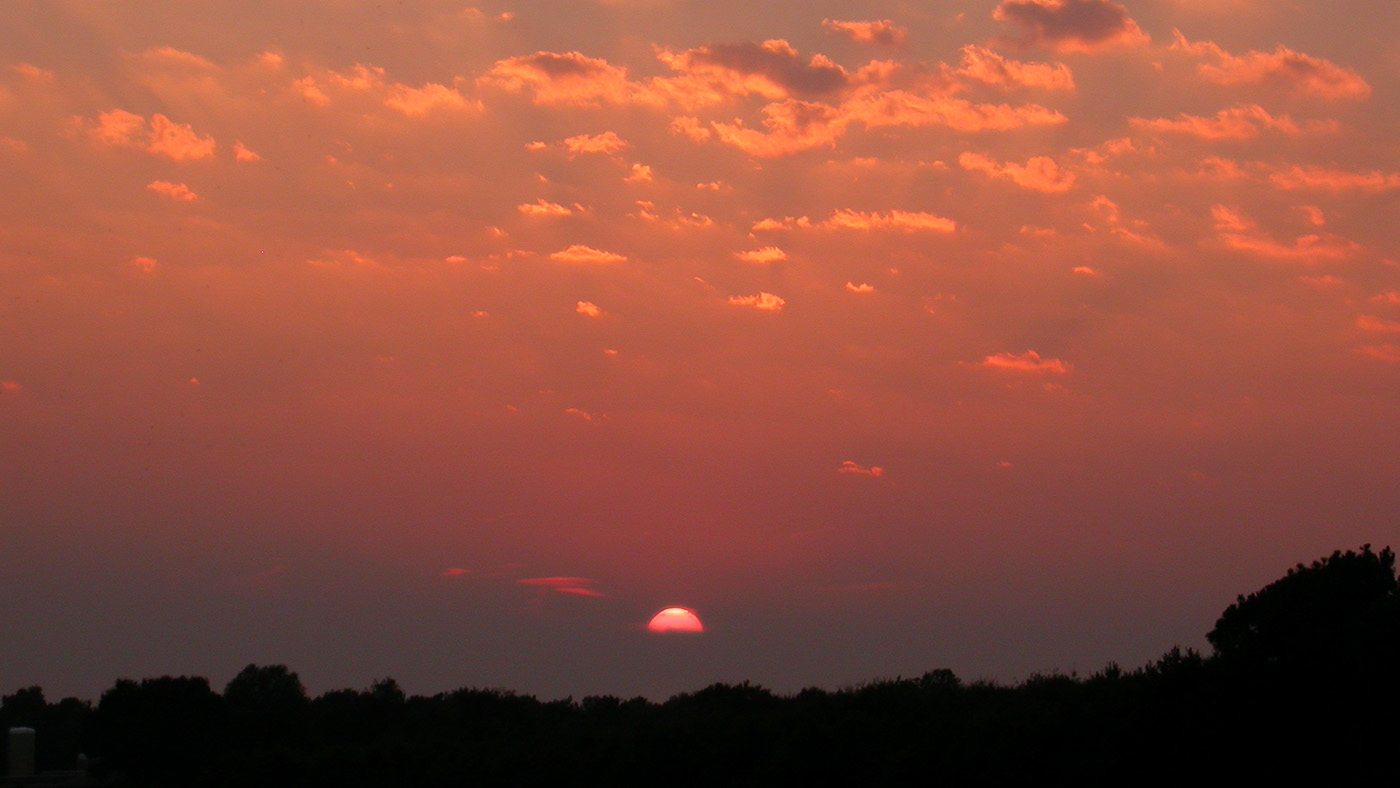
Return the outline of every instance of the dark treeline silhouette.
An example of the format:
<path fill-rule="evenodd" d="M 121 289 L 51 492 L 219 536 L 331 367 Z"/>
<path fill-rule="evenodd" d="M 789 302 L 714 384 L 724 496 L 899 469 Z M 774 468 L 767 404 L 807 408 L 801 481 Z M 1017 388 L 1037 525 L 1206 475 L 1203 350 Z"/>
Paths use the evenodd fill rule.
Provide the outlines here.
<path fill-rule="evenodd" d="M 49 704 L 35 687 L 2 698 L 0 725 L 36 728 L 40 769 L 70 768 L 79 751 L 94 757 L 94 779 L 120 786 L 483 786 L 502 785 L 596 786 L 943 785 L 1162 785 L 1186 782 L 1396 784 L 1400 732 L 1400 593 L 1391 549 L 1374 552 L 1368 546 L 1295 567 L 1284 577 L 1228 607 L 1209 633 L 1210 656 L 1175 648 L 1146 666 L 1128 671 L 1112 664 L 1092 676 L 1036 675 L 1014 686 L 963 681 L 946 669 L 838 690 L 808 689 L 782 696 L 754 684 L 717 684 L 658 703 L 641 698 L 589 697 L 548 702 L 502 690 L 461 689 L 428 697 L 408 697 L 391 678 L 361 690 L 337 690 L 310 699 L 296 674 L 284 666 L 247 666 L 218 694 L 203 677 L 167 677 L 118 681 L 95 706 L 72 698 Z"/>

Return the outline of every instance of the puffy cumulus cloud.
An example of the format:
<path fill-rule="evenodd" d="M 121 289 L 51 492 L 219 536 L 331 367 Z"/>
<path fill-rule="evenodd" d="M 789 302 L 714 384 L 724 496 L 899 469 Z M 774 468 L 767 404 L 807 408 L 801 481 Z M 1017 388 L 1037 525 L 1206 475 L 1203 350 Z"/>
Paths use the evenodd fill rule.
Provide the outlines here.
<path fill-rule="evenodd" d="M 698 88 L 720 95 L 758 95 L 775 100 L 797 95 L 820 96 L 837 93 L 848 86 L 850 75 L 843 68 L 820 55 L 805 60 L 786 40 L 775 39 L 758 43 L 718 44 L 690 49 L 677 53 L 664 49 L 658 52 L 658 58 L 672 69 L 690 77 L 689 81 L 657 83 L 676 92 L 687 90 L 693 94 Z M 694 103 L 694 99 L 676 95 L 684 103 Z"/>
<path fill-rule="evenodd" d="M 549 259 L 561 262 L 575 264 L 612 264 L 626 261 L 628 259 L 623 255 L 601 250 L 583 244 L 575 244 L 549 255 Z"/>
<path fill-rule="evenodd" d="M 865 466 L 852 461 L 848 460 L 843 462 L 836 470 L 839 473 L 850 475 L 854 475 L 874 477 L 878 478 L 884 475 L 884 468 L 877 466 Z"/>
<path fill-rule="evenodd" d="M 651 166 L 639 163 L 632 163 L 630 174 L 624 178 L 624 181 L 630 183 L 647 183 L 654 181 L 654 172 Z"/>
<path fill-rule="evenodd" d="M 869 294 L 875 292 L 875 287 L 867 283 L 862 283 L 858 285 L 848 280 L 844 287 L 849 292 L 857 294 Z"/>
<path fill-rule="evenodd" d="M 784 299 L 771 293 L 761 291 L 757 294 L 749 296 L 735 296 L 728 298 L 728 303 L 732 305 L 750 307 L 763 311 L 780 312 L 787 303 Z"/>
<path fill-rule="evenodd" d="M 615 132 L 608 131 L 600 134 L 588 135 L 578 135 L 564 139 L 562 143 L 571 156 L 582 154 L 601 154 L 610 155 L 631 147 L 629 143 L 618 136 Z"/>
<path fill-rule="evenodd" d="M 996 87 L 1007 89 L 1026 87 L 1072 92 L 1076 89 L 1071 69 L 1063 63 L 1022 62 L 1009 59 L 987 48 L 970 45 L 961 49 L 962 57 L 956 73 L 961 76 Z"/>
<path fill-rule="evenodd" d="M 838 210 L 821 225 L 825 228 L 847 230 L 889 230 L 907 232 L 927 232 L 950 233 L 956 231 L 956 221 L 925 212 L 914 212 L 894 210 L 887 213 L 869 213 L 850 210 Z"/>
<path fill-rule="evenodd" d="M 1257 104 L 1236 106 L 1218 111 L 1214 117 L 1195 116 L 1183 113 L 1174 118 L 1129 118 L 1130 124 L 1135 127 L 1153 132 L 1183 134 L 1207 140 L 1245 140 L 1257 137 L 1265 130 L 1275 131 L 1290 136 L 1297 136 L 1306 132 L 1328 132 L 1337 130 L 1337 123 L 1325 121 L 1313 121 L 1302 127 L 1286 114 L 1275 116 Z"/>
<path fill-rule="evenodd" d="M 234 147 L 235 159 L 240 162 L 249 163 L 262 161 L 262 156 L 245 146 L 242 141 L 236 141 Z"/>
<path fill-rule="evenodd" d="M 605 594 L 592 587 L 598 584 L 594 579 L 583 577 L 540 577 L 517 579 L 517 584 L 538 589 L 543 593 L 560 593 L 585 597 L 602 598 Z"/>
<path fill-rule="evenodd" d="M 965 152 L 958 157 L 959 165 L 968 170 L 984 172 L 993 177 L 1009 180 L 1024 189 L 1049 193 L 1063 193 L 1072 188 L 1076 178 L 1074 173 L 1060 168 L 1054 160 L 1044 156 L 1033 156 L 1024 165 L 1014 162 L 1002 163 L 984 155 L 970 152 Z"/>
<path fill-rule="evenodd" d="M 1218 239 L 1225 248 L 1254 257 L 1277 262 L 1294 262 L 1310 264 L 1338 261 L 1352 256 L 1360 250 L 1359 245 L 1348 239 L 1332 234 L 1309 234 L 1297 237 L 1292 243 L 1284 243 L 1259 229 L 1255 221 L 1237 208 L 1216 204 L 1211 211 Z"/>
<path fill-rule="evenodd" d="M 534 216 L 565 217 L 573 214 L 573 210 L 568 207 L 555 203 L 547 201 L 542 198 L 533 203 L 521 204 L 516 207 L 518 211 L 527 215 Z"/>
<path fill-rule="evenodd" d="M 409 116 L 418 117 L 424 116 L 438 110 L 479 110 L 483 107 L 478 100 L 465 98 L 456 87 L 450 87 L 437 83 L 427 83 L 420 87 L 416 88 L 400 84 L 390 86 L 388 95 L 384 101 L 387 106 Z"/>
<path fill-rule="evenodd" d="M 1371 86 L 1357 73 L 1326 60 L 1301 53 L 1280 45 L 1273 52 L 1251 51 L 1237 57 L 1210 41 L 1190 42 L 1179 31 L 1175 31 L 1172 49 L 1213 61 L 1198 64 L 1197 71 L 1204 79 L 1223 85 L 1280 85 L 1294 93 L 1315 95 L 1327 99 L 1364 99 L 1371 94 Z"/>
<path fill-rule="evenodd" d="M 160 195 L 176 201 L 191 202 L 198 200 L 198 196 L 185 184 L 159 180 L 147 184 L 146 188 Z"/>
<path fill-rule="evenodd" d="M 672 119 L 670 126 L 672 132 L 687 137 L 695 142 L 703 142 L 709 139 L 713 134 L 710 128 L 702 124 L 698 118 L 690 116 L 680 116 Z"/>
<path fill-rule="evenodd" d="M 750 155 L 762 158 L 780 157 L 824 146 L 834 146 L 837 139 L 844 133 L 846 120 L 840 110 L 827 104 L 790 99 L 783 102 L 770 104 L 764 107 L 763 132 L 736 124 L 714 123 L 714 129 L 719 140 L 735 147 Z"/>
<path fill-rule="evenodd" d="M 1011 39 L 1012 43 L 1022 47 L 1045 46 L 1061 52 L 1079 52 L 1088 53 L 1121 46 L 1145 45 L 1150 39 L 1129 15 L 1123 6 L 1110 0 L 1004 0 L 993 12 L 993 19 L 1018 25 L 1024 31 L 1019 38 Z"/>
<path fill-rule="evenodd" d="M 214 154 L 216 143 L 213 137 L 198 135 L 189 124 L 177 124 L 161 113 L 154 114 L 149 121 L 142 116 L 119 109 L 100 114 L 89 130 L 89 136 L 103 145 L 140 148 L 150 153 L 164 156 L 180 162 L 208 158 Z"/>
<path fill-rule="evenodd" d="M 1290 190 L 1312 190 L 1333 192 L 1358 191 L 1378 193 L 1400 188 L 1400 173 L 1376 171 L 1358 172 L 1326 167 L 1294 165 L 1269 173 L 1268 181 L 1279 188 Z"/>
<path fill-rule="evenodd" d="M 979 366 L 1016 372 L 1033 373 L 1066 374 L 1072 369 L 1071 365 L 1057 358 L 1043 358 L 1036 351 L 1028 350 L 1022 354 L 1002 353 L 986 356 Z"/>
<path fill-rule="evenodd" d="M 499 60 L 479 82 L 513 92 L 529 92 L 534 103 L 582 106 L 597 106 L 603 104 L 623 104 L 635 102 L 658 103 L 661 98 L 643 85 L 629 81 L 625 68 L 614 66 L 605 60 L 588 57 L 577 51 L 562 53 L 539 51 L 531 55 Z"/>
<path fill-rule="evenodd" d="M 858 43 L 874 44 L 894 48 L 902 46 L 907 41 L 907 30 L 897 26 L 891 20 L 867 21 L 847 21 L 824 19 L 822 25 L 829 30 Z"/>
<path fill-rule="evenodd" d="M 592 318 L 598 318 L 603 315 L 603 311 L 592 302 L 584 301 L 577 301 L 575 310 L 577 314 Z"/>
<path fill-rule="evenodd" d="M 783 261 L 788 259 L 787 255 L 782 249 L 775 246 L 766 246 L 759 249 L 736 253 L 735 257 L 741 261 L 759 264 L 768 264 Z"/>

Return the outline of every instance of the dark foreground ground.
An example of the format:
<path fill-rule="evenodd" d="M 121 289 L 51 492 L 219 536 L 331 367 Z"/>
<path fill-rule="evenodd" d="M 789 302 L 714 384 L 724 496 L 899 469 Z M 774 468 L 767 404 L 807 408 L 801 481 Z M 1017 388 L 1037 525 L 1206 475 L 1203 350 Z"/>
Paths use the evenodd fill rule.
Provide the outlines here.
<path fill-rule="evenodd" d="M 1207 782 L 1352 785 L 1400 785 L 1400 595 L 1393 552 L 1368 547 L 1295 567 L 1286 576 L 1228 607 L 1209 634 L 1210 656 L 1174 649 L 1149 665 L 1129 670 L 1112 665 L 1091 676 L 1042 675 L 1013 686 L 963 682 L 946 669 L 835 691 L 810 689 L 784 697 L 752 684 L 718 684 L 659 703 L 601 696 L 546 702 L 500 690 L 462 689 L 429 697 L 406 697 L 391 678 L 363 690 L 340 690 L 309 699 L 295 673 L 282 666 L 249 666 L 218 693 L 200 676 L 120 680 L 94 704 L 70 698 L 49 704 L 36 686 L 2 698 L 0 727 L 35 728 L 39 770 L 72 769 L 81 751 L 92 758 L 91 778 L 101 784 L 131 786 L 397 786 L 546 785 L 550 786 L 1009 785 L 1159 785 Z"/>

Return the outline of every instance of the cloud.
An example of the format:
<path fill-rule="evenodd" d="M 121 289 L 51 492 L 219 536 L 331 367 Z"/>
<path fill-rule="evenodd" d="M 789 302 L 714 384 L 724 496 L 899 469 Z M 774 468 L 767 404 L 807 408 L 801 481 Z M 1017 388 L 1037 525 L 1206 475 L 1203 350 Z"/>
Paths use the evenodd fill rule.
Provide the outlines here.
<path fill-rule="evenodd" d="M 1009 180 L 1024 189 L 1049 193 L 1062 193 L 1072 188 L 1075 181 L 1075 173 L 1060 169 L 1054 160 L 1044 156 L 1033 156 L 1024 165 L 1013 162 L 1000 163 L 984 155 L 964 151 L 959 157 L 959 165 L 968 170 L 984 172 L 993 177 Z"/>
<path fill-rule="evenodd" d="M 956 74 L 990 85 L 1006 89 L 1025 87 L 1072 92 L 1076 89 L 1071 70 L 1064 63 L 1038 63 L 1010 60 L 991 50 L 973 44 L 962 48 L 962 60 Z"/>
<path fill-rule="evenodd" d="M 691 96 L 689 101 L 679 96 L 683 103 L 693 103 L 698 87 L 715 94 L 740 96 L 755 94 L 771 99 L 783 99 L 796 95 L 820 96 L 836 93 L 848 87 L 850 76 L 842 67 L 819 55 L 804 61 L 799 54 L 786 40 L 774 39 L 758 43 L 716 44 L 675 53 L 662 49 L 656 57 L 671 68 L 689 77 L 689 81 L 666 83 L 658 81 L 658 87 L 669 85 L 674 92 L 684 89 Z"/>
<path fill-rule="evenodd" d="M 867 467 L 859 464 L 853 461 L 848 460 L 843 462 L 837 469 L 838 473 L 853 475 L 860 475 L 874 477 L 881 477 L 884 473 L 884 469 L 879 466 L 871 466 Z"/>
<path fill-rule="evenodd" d="M 1308 124 L 1306 128 L 1301 127 L 1286 114 L 1274 116 L 1257 104 L 1239 105 L 1219 111 L 1214 117 L 1207 117 L 1179 114 L 1175 119 L 1161 118 L 1152 119 L 1130 118 L 1128 122 L 1135 127 L 1162 133 L 1180 133 L 1208 140 L 1242 140 L 1256 138 L 1263 130 L 1272 130 L 1290 136 L 1296 136 L 1308 132 L 1323 132 L 1336 130 L 1337 124 L 1325 121 L 1315 121 Z"/>
<path fill-rule="evenodd" d="M 578 301 L 575 308 L 576 313 L 593 318 L 601 317 L 603 313 L 601 309 L 591 302 L 585 301 Z"/>
<path fill-rule="evenodd" d="M 183 183 L 175 183 L 158 180 L 147 184 L 146 188 L 165 197 L 178 201 L 190 202 L 198 200 L 198 196 Z"/>
<path fill-rule="evenodd" d="M 613 66 L 605 60 L 588 57 L 576 51 L 561 53 L 539 51 L 531 55 L 509 58 L 497 62 L 479 82 L 494 85 L 510 92 L 529 92 L 535 104 L 558 104 L 578 106 L 597 106 L 602 104 L 659 103 L 660 97 L 642 85 L 629 81 L 625 68 Z"/>
<path fill-rule="evenodd" d="M 588 412 L 574 407 L 568 407 L 563 412 L 567 415 L 577 418 L 583 421 L 591 422 L 597 420 L 607 420 L 606 414 Z"/>
<path fill-rule="evenodd" d="M 455 567 L 453 568 L 448 568 L 441 573 L 441 576 L 445 578 L 457 578 L 472 574 L 470 570 Z"/>
<path fill-rule="evenodd" d="M 1375 171 L 1358 172 L 1322 167 L 1293 165 L 1286 169 L 1273 172 L 1268 177 L 1270 182 L 1280 188 L 1290 190 L 1313 190 L 1339 192 L 1356 190 L 1376 193 L 1400 189 L 1400 173 Z"/>
<path fill-rule="evenodd" d="M 1354 323 L 1358 329 L 1371 333 L 1400 333 L 1400 322 L 1389 320 L 1372 315 L 1359 315 Z"/>
<path fill-rule="evenodd" d="M 1400 346 L 1392 343 L 1388 343 L 1381 345 L 1363 346 L 1357 351 L 1373 359 L 1387 363 L 1391 363 L 1400 364 Z"/>
<path fill-rule="evenodd" d="M 250 163 L 262 160 L 262 156 L 246 147 L 241 141 L 236 141 L 234 145 L 234 151 L 236 160 L 240 162 Z"/>
<path fill-rule="evenodd" d="M 956 231 L 956 224 L 953 220 L 923 212 L 892 211 L 887 213 L 868 213 L 849 210 L 838 210 L 822 224 L 823 228 L 850 230 L 887 230 L 907 232 L 927 231 L 945 233 L 950 233 Z"/>
<path fill-rule="evenodd" d="M 469 100 L 456 89 L 437 83 L 426 83 L 420 88 L 414 88 L 403 85 L 394 85 L 385 101 L 386 105 L 410 116 L 421 117 L 437 110 L 472 110 L 481 109 L 481 103 L 475 99 Z"/>
<path fill-rule="evenodd" d="M 624 182 L 633 183 L 645 183 L 654 181 L 654 174 L 653 170 L 650 166 L 639 163 L 633 163 L 631 166 L 631 174 L 624 178 Z"/>
<path fill-rule="evenodd" d="M 1123 6 L 1110 0 L 1004 0 L 993 12 L 993 19 L 1022 27 L 1023 35 L 1011 42 L 1018 46 L 1045 46 L 1058 51 L 1089 53 L 1121 46 L 1136 46 L 1146 44 L 1150 39 L 1129 15 Z"/>
<path fill-rule="evenodd" d="M 546 216 L 563 217 L 572 215 L 573 211 L 565 206 L 547 201 L 541 198 L 534 203 L 521 204 L 516 207 L 519 212 L 532 216 Z"/>
<path fill-rule="evenodd" d="M 760 249 L 736 253 L 735 257 L 741 261 L 759 264 L 768 264 L 788 259 L 786 253 L 781 249 L 775 246 L 767 246 Z"/>
<path fill-rule="evenodd" d="M 628 259 L 623 255 L 597 249 L 581 244 L 575 244 L 549 255 L 550 259 L 561 262 L 580 264 L 610 264 L 623 262 Z"/>
<path fill-rule="evenodd" d="M 762 292 L 751 296 L 733 296 L 728 299 L 728 303 L 732 305 L 746 306 L 765 311 L 779 312 L 785 306 L 786 301 L 780 297 L 767 292 Z"/>
<path fill-rule="evenodd" d="M 90 135 L 99 142 L 109 145 L 136 145 L 144 137 L 148 137 L 145 117 L 119 109 L 113 109 L 98 116 L 95 127 L 90 130 Z"/>
<path fill-rule="evenodd" d="M 867 283 L 864 283 L 857 285 L 850 281 L 847 281 L 845 285 L 845 289 L 850 292 L 858 294 L 867 294 L 875 292 L 875 287 Z"/>
<path fill-rule="evenodd" d="M 595 598 L 602 598 L 607 596 L 591 587 L 598 583 L 591 578 L 579 577 L 540 577 L 534 578 L 517 579 L 516 584 L 537 588 L 543 593 L 553 592 Z"/>
<path fill-rule="evenodd" d="M 11 394 L 20 392 L 23 388 L 22 384 L 13 380 L 0 381 L 0 392 L 9 393 Z"/>
<path fill-rule="evenodd" d="M 615 132 L 608 131 L 601 134 L 591 135 L 579 135 L 564 139 L 562 143 L 571 155 L 588 154 L 612 154 L 630 147 L 629 143 L 618 136 Z"/>
<path fill-rule="evenodd" d="M 681 116 L 672 119 L 670 126 L 673 133 L 680 134 L 689 138 L 696 143 L 707 141 L 713 134 L 711 129 L 701 124 L 698 118 L 687 116 Z"/>
<path fill-rule="evenodd" d="M 894 48 L 902 46 L 907 39 L 907 30 L 897 26 L 891 20 L 867 21 L 844 21 L 824 19 L 822 23 L 823 27 L 858 43 L 874 44 Z"/>
<path fill-rule="evenodd" d="M 1252 219 L 1237 209 L 1217 204 L 1210 210 L 1220 240 L 1226 248 L 1266 259 L 1285 262 L 1317 263 L 1344 259 L 1356 253 L 1360 247 L 1350 240 L 1332 234 L 1308 234 L 1296 238 L 1292 244 L 1283 243 L 1259 230 Z"/>
<path fill-rule="evenodd" d="M 1282 85 L 1293 93 L 1314 95 L 1326 99 L 1364 99 L 1371 94 L 1371 86 L 1357 73 L 1326 60 L 1300 53 L 1280 45 L 1272 52 L 1252 51 L 1236 57 L 1211 41 L 1191 43 L 1178 31 L 1174 31 L 1175 41 L 1170 48 L 1215 61 L 1198 64 L 1197 71 L 1204 79 L 1223 85 Z"/>
<path fill-rule="evenodd" d="M 154 114 L 150 121 L 150 143 L 147 148 L 148 152 L 166 156 L 177 161 L 202 159 L 212 156 L 216 147 L 215 140 L 211 137 L 201 137 L 187 124 L 177 124 L 161 114 Z"/>
<path fill-rule="evenodd" d="M 1032 349 L 1021 354 L 1003 353 L 987 356 L 980 364 L 981 366 L 1017 372 L 1061 374 L 1066 374 L 1072 369 L 1071 365 L 1059 359 L 1045 359 Z"/>
<path fill-rule="evenodd" d="M 129 264 L 142 273 L 153 273 L 159 265 L 156 259 L 148 256 L 135 256 L 129 260 Z"/>

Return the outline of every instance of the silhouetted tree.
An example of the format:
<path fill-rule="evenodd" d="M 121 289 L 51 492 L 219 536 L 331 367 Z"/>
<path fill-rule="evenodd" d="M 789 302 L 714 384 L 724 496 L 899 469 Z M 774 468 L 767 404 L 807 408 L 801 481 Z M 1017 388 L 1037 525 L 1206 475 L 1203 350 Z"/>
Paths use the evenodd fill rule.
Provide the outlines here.
<path fill-rule="evenodd" d="M 101 774 L 121 773 L 138 784 L 156 785 L 189 784 L 208 767 L 223 745 L 223 709 L 221 699 L 211 690 L 207 679 L 200 677 L 165 677 L 139 681 L 120 680 L 102 696 L 92 719 L 89 741 L 93 754 L 102 759 Z"/>
<path fill-rule="evenodd" d="M 1392 669 L 1400 653 L 1400 590 L 1395 571 L 1395 555 L 1388 547 L 1375 554 L 1367 544 L 1360 551 L 1335 552 L 1329 557 L 1290 569 L 1287 575 L 1227 607 L 1207 637 L 1217 656 L 1228 664 L 1252 670 L 1269 669 L 1289 672 L 1343 670 L 1371 673 L 1378 669 Z"/>

